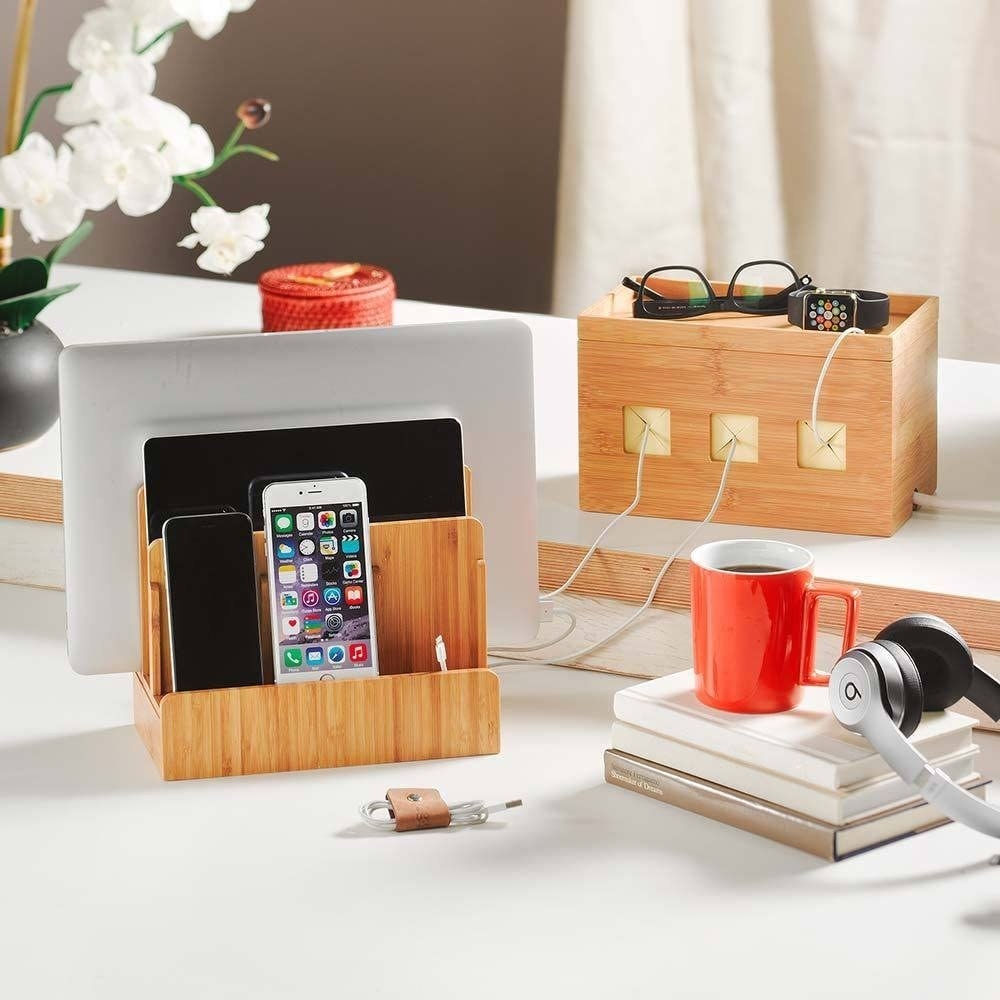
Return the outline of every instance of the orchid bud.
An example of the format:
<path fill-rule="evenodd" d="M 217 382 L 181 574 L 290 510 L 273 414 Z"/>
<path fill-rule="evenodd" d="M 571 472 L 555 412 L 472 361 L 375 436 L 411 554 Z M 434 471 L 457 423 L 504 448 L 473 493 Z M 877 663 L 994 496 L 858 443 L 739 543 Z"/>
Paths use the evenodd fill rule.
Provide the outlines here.
<path fill-rule="evenodd" d="M 266 125 L 270 118 L 271 112 L 271 104 L 267 99 L 259 98 L 253 98 L 243 101 L 237 109 L 236 114 L 246 128 L 250 130 L 256 129 Z"/>

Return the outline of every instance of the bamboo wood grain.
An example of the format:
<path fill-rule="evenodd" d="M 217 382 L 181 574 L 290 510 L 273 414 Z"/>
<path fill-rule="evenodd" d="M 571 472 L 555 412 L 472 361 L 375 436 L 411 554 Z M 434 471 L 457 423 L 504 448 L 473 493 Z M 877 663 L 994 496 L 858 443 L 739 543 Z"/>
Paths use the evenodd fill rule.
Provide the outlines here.
<path fill-rule="evenodd" d="M 701 348 L 756 353 L 809 356 L 822 359 L 829 349 L 834 334 L 807 332 L 790 324 L 782 316 L 755 316 L 739 314 L 712 314 L 675 320 L 636 319 L 632 313 L 633 293 L 621 286 L 580 313 L 578 319 L 579 340 L 640 344 L 652 347 Z M 907 318 L 928 301 L 938 301 L 931 297 L 893 293 L 890 297 L 890 320 L 880 333 L 850 339 L 838 352 L 838 356 L 859 360 L 890 361 L 903 344 L 897 332 Z"/>
<path fill-rule="evenodd" d="M 981 599 L 847 581 L 835 581 L 853 584 L 863 589 L 858 627 L 862 633 L 874 634 L 890 622 L 906 614 L 923 611 L 934 613 L 948 620 L 973 647 L 989 650 L 1000 650 L 1000 608 L 996 602 Z M 599 549 L 568 592 L 595 597 L 612 598 L 638 604 L 644 600 L 662 564 L 663 556 Z M 587 551 L 584 547 L 544 542 L 539 545 L 540 588 L 553 589 L 563 583 Z M 653 603 L 654 608 L 690 609 L 689 560 L 678 558 L 667 572 Z M 821 602 L 820 627 L 836 630 L 840 628 L 843 612 L 838 602 Z"/>
<path fill-rule="evenodd" d="M 864 585 L 866 590 L 872 590 L 884 595 L 887 607 L 903 609 L 898 613 L 921 605 L 953 620 L 961 630 L 983 637 L 982 641 L 971 640 L 981 648 L 1000 650 L 1000 602 L 964 596 L 883 586 Z M 543 585 L 549 587 L 560 584 L 568 574 L 568 566 L 575 565 L 584 552 L 583 548 L 540 540 L 538 551 Z M 17 509 L 28 519 L 38 519 L 35 515 L 38 509 L 36 498 L 37 482 L 50 483 L 60 488 L 57 480 L 36 480 L 31 477 L 9 476 L 8 488 L 17 499 Z M 619 593 L 610 586 L 600 586 L 600 581 L 595 581 L 588 592 L 596 596 L 614 597 Z M 660 602 L 681 559 L 665 580 L 657 605 L 665 607 L 681 607 L 681 603 Z M 659 556 L 639 556 L 625 554 L 649 565 L 658 565 Z M 614 569 L 614 560 L 606 562 L 605 574 Z M 269 619 L 262 631 L 262 636 L 269 635 Z M 642 592 L 642 598 L 648 590 L 648 584 Z M 686 578 L 680 589 L 686 589 Z M 485 633 L 485 617 L 482 627 Z M 269 669 L 269 660 L 264 667 Z"/>
<path fill-rule="evenodd" d="M 172 665 L 169 631 L 169 618 L 166 593 L 163 538 L 154 540 L 148 547 L 149 611 L 146 624 L 149 641 L 142 644 L 150 650 L 150 687 L 156 698 L 173 690 Z"/>
<path fill-rule="evenodd" d="M 159 675 L 157 670 L 155 680 L 151 671 L 151 664 L 159 661 L 151 645 L 151 637 L 154 633 L 153 627 L 159 628 L 160 607 L 152 608 L 148 561 L 148 530 L 145 506 L 145 487 L 140 487 L 137 493 L 137 504 L 136 508 L 138 535 L 139 573 L 140 622 L 151 622 L 151 628 L 141 644 L 141 674 L 148 685 L 154 684 L 156 688 L 155 697 L 159 697 Z"/>
<path fill-rule="evenodd" d="M 140 675 L 134 677 L 135 718 L 138 731 L 165 780 L 211 777 L 499 753 L 499 678 L 489 670 L 465 670 L 445 673 L 384 676 L 378 678 L 170 693 L 156 707 Z"/>
<path fill-rule="evenodd" d="M 58 524 L 62 523 L 63 510 L 61 481 L 47 478 L 0 473 L 0 516 Z"/>
<path fill-rule="evenodd" d="M 377 678 L 182 692 L 171 691 L 170 648 L 166 614 L 162 538 L 147 545 L 142 491 L 138 497 L 140 552 L 145 553 L 139 576 L 146 589 L 143 649 L 149 672 L 134 675 L 135 727 L 164 778 L 168 780 L 494 753 L 499 752 L 499 680 L 486 669 L 486 587 L 483 526 L 472 517 L 380 523 L 371 526 L 373 581 L 381 675 Z M 268 579 L 264 532 L 254 533 L 255 568 L 259 585 L 259 618 L 264 666 L 273 674 Z M 443 633 L 449 650 L 449 672 L 442 674 L 434 656 L 433 638 Z"/>
<path fill-rule="evenodd" d="M 133 715 L 135 728 L 161 775 L 164 773 L 163 760 L 162 723 L 158 701 L 154 698 L 144 677 L 137 673 L 133 675 Z"/>
<path fill-rule="evenodd" d="M 834 335 L 798 330 L 773 317 L 697 317 L 692 320 L 667 321 L 632 319 L 630 292 L 585 311 L 578 320 L 580 508 L 609 513 L 623 509 L 633 497 L 637 456 L 623 451 L 623 409 L 630 405 L 658 406 L 670 410 L 671 455 L 648 457 L 644 466 L 644 495 L 637 514 L 695 520 L 703 517 L 717 490 L 722 464 L 710 456 L 710 423 L 713 412 L 757 416 L 758 462 L 734 462 L 716 520 L 721 522 L 856 534 L 890 535 L 910 516 L 912 491 L 932 492 L 936 487 L 937 299 L 894 295 L 892 320 L 884 333 L 844 340 L 824 383 L 819 418 L 847 424 L 847 468 L 839 472 L 798 467 L 797 424 L 810 418 L 813 390 Z"/>

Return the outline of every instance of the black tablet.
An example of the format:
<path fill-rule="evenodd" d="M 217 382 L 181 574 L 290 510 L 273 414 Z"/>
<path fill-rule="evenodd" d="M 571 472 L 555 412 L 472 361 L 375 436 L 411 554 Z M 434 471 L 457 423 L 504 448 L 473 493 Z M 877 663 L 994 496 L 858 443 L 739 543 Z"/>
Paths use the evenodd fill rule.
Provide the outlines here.
<path fill-rule="evenodd" d="M 264 529 L 259 496 L 266 482 L 329 475 L 332 469 L 365 481 L 371 522 L 466 515 L 462 428 L 455 418 L 439 418 L 373 423 L 149 438 L 142 449 L 149 540 L 160 537 L 163 520 L 174 512 L 203 508 L 229 508 L 249 514 L 255 531 Z M 255 499 L 251 504 L 251 483 Z"/>

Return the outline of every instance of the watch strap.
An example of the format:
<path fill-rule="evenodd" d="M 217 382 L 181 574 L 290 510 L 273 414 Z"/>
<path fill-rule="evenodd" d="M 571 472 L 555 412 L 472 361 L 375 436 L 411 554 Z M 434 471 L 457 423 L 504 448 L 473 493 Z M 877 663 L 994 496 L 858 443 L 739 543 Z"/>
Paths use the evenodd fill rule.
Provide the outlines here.
<path fill-rule="evenodd" d="M 885 326 L 889 322 L 890 308 L 890 300 L 886 293 L 870 290 L 824 289 L 810 287 L 797 290 L 789 295 L 787 318 L 790 323 L 801 328 L 805 328 L 806 303 L 810 295 L 817 294 L 832 296 L 842 295 L 853 298 L 856 304 L 854 325 L 865 330 L 875 330 Z"/>

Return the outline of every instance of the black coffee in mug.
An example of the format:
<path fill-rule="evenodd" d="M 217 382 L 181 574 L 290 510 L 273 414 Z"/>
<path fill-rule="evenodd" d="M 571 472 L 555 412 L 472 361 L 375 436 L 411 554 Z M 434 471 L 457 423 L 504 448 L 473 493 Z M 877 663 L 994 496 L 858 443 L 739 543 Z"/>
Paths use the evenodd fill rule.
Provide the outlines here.
<path fill-rule="evenodd" d="M 771 565 L 753 564 L 736 564 L 720 567 L 721 571 L 726 572 L 750 574 L 756 575 L 761 574 L 779 573 L 785 571 L 783 567 Z"/>

